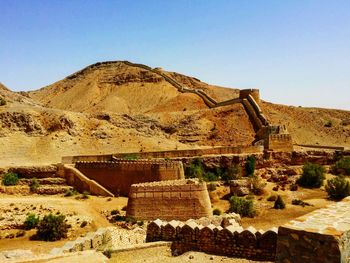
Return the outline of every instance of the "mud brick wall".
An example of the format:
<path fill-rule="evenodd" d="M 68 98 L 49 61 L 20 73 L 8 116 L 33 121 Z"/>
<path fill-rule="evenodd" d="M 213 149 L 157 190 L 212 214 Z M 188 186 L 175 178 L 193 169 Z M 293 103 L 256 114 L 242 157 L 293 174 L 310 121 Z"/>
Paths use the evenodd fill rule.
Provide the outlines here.
<path fill-rule="evenodd" d="M 173 242 L 171 247 L 173 255 L 179 255 L 188 251 L 200 251 L 212 254 L 232 257 L 236 257 L 264 261 L 274 261 L 276 255 L 277 233 L 277 229 L 272 229 L 265 232 L 261 230 L 257 231 L 252 227 L 245 229 L 239 226 L 229 226 L 225 228 L 219 227 L 212 225 L 205 226 L 199 225 L 194 222 L 183 223 L 178 221 L 164 222 L 159 219 L 148 224 L 146 242 L 150 242 L 163 240 Z"/>
<path fill-rule="evenodd" d="M 175 219 L 180 220 L 186 220 L 192 218 L 196 218 L 207 217 L 212 215 L 211 203 L 207 189 L 206 183 L 200 183 L 196 180 L 178 180 L 174 181 L 169 181 L 149 183 L 132 185 L 130 191 L 127 208 L 127 216 L 132 216 L 138 219 L 151 220 L 158 218 L 169 220 Z"/>
<path fill-rule="evenodd" d="M 278 232 L 277 251 L 277 255 L 276 262 L 306 263 L 321 262 L 345 262 L 349 262 L 350 258 L 350 196 L 341 202 L 331 205 L 326 208 L 320 209 L 306 215 L 298 218 L 279 228 Z"/>
<path fill-rule="evenodd" d="M 87 177 L 95 181 L 116 195 L 121 195 L 128 196 L 131 185 L 139 183 L 157 181 L 182 179 L 184 176 L 183 166 L 181 162 L 177 161 L 152 161 L 138 160 L 130 161 L 122 160 L 124 161 L 100 162 L 76 162 L 75 167 Z"/>
<path fill-rule="evenodd" d="M 265 140 L 265 145 L 264 145 L 266 150 L 275 151 L 282 151 L 289 152 L 293 151 L 293 145 L 292 138 L 290 134 L 270 134 Z"/>

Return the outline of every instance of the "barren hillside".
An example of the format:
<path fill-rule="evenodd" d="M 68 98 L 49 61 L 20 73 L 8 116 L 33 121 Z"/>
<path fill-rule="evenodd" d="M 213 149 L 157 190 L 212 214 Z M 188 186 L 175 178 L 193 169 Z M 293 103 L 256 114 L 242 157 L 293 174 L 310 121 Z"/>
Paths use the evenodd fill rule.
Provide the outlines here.
<path fill-rule="evenodd" d="M 154 70 L 130 65 L 123 62 L 109 62 L 94 64 L 47 87 L 27 93 L 15 93 L 0 84 L 0 96 L 8 102 L 0 109 L 0 166 L 14 164 L 59 162 L 61 157 L 65 155 L 90 154 L 101 154 L 123 152 L 164 150 L 231 145 L 235 146 L 252 144 L 255 134 L 254 129 L 244 108 L 240 103 L 222 107 L 209 108 L 198 94 L 181 92 L 178 87 L 164 77 L 169 76 L 177 82 L 190 89 L 201 90 L 217 101 L 238 97 L 238 90 L 219 87 L 204 83 L 195 78 L 159 69 Z M 294 143 L 345 146 L 350 148 L 350 111 L 294 107 L 262 102 L 261 107 L 272 123 L 286 125 L 292 135 Z"/>

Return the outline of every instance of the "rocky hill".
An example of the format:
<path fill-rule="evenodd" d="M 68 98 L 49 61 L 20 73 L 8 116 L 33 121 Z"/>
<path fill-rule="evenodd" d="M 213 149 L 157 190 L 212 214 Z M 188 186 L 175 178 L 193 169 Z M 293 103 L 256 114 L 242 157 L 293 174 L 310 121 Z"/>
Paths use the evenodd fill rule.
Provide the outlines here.
<path fill-rule="evenodd" d="M 93 154 L 101 154 L 121 152 L 165 150 L 232 145 L 250 145 L 253 141 L 256 134 L 242 103 L 235 103 L 227 106 L 213 107 L 212 100 L 216 103 L 239 97 L 239 90 L 224 88 L 207 84 L 195 78 L 172 72 L 168 72 L 159 68 L 153 69 L 146 66 L 122 61 L 99 63 L 89 66 L 51 85 L 35 91 L 24 93 L 15 93 L 0 84 L 0 96 L 8 102 L 0 109 L 0 166 L 15 164 L 46 163 L 59 162 L 62 155 Z M 334 145 L 350 147 L 350 111 L 294 107 L 269 103 L 262 101 L 260 106 L 271 123 L 286 125 L 292 136 L 295 144 L 307 144 Z"/>

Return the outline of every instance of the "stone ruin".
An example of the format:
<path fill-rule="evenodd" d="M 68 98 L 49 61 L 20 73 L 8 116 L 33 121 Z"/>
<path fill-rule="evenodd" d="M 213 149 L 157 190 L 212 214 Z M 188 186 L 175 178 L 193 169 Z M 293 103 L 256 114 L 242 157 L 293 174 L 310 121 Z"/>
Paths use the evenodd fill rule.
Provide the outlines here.
<path fill-rule="evenodd" d="M 137 184 L 133 184 L 130 190 L 126 215 L 134 217 L 139 219 L 152 220 L 159 218 L 167 220 L 177 219 L 178 220 L 186 220 L 192 218 L 208 217 L 212 215 L 211 203 L 205 182 L 200 182 L 196 179 L 187 179 L 182 180 L 178 180 L 154 182 Z"/>

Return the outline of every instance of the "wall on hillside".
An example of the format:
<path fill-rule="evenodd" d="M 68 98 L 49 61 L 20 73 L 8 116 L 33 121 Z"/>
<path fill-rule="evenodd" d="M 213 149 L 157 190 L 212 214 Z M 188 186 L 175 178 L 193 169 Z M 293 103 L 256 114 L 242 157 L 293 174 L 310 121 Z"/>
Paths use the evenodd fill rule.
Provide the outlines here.
<path fill-rule="evenodd" d="M 265 232 L 261 230 L 258 231 L 251 227 L 244 229 L 240 227 L 229 226 L 225 228 L 219 227 L 212 225 L 205 226 L 199 225 L 192 221 L 184 223 L 176 221 L 166 222 L 157 220 L 150 223 L 147 228 L 147 242 L 160 241 L 158 240 L 173 241 L 171 248 L 174 255 L 178 255 L 190 251 L 200 251 L 211 254 L 222 255 L 230 257 L 236 257 L 262 261 L 274 261 L 276 255 L 277 233 L 277 229 L 273 229 Z"/>
<path fill-rule="evenodd" d="M 129 194 L 130 186 L 134 184 L 146 182 L 181 179 L 184 178 L 184 172 L 182 162 L 176 161 L 158 161 L 136 160 L 116 160 L 109 162 L 76 162 L 75 167 L 87 177 L 95 181 L 116 195 L 122 195 L 126 196 Z"/>
<path fill-rule="evenodd" d="M 292 138 L 290 134 L 271 134 L 265 139 L 264 144 L 265 150 L 276 151 L 282 151 L 289 152 L 293 151 L 293 145 Z"/>
<path fill-rule="evenodd" d="M 212 212 L 210 198 L 207 190 L 206 183 L 200 183 L 196 180 L 178 180 L 174 181 L 168 181 L 138 184 L 132 185 L 130 190 L 127 208 L 127 216 L 131 216 L 139 219 L 148 220 L 152 220 L 159 218 L 167 220 L 171 220 L 175 219 L 180 220 L 186 220 L 192 218 L 198 218 L 211 216 Z"/>

